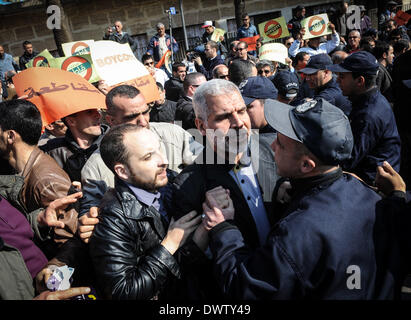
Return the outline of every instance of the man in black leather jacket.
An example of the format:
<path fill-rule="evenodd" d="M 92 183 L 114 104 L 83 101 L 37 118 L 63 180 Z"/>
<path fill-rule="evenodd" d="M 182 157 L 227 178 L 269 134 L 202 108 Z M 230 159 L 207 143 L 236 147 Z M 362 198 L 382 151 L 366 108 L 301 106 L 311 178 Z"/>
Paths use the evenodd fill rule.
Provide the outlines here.
<path fill-rule="evenodd" d="M 169 221 L 169 217 L 163 206 L 163 199 L 168 191 L 167 160 L 161 151 L 158 137 L 149 130 L 130 124 L 124 124 L 111 129 L 104 137 L 100 146 L 101 157 L 107 166 L 115 175 L 115 188 L 108 191 L 101 202 L 100 209 L 99 221 L 89 243 L 89 247 L 99 285 L 105 298 L 114 299 L 135 299 L 144 300 L 161 298 L 161 293 L 167 293 L 168 284 L 180 276 L 180 268 L 173 255 L 181 245 L 185 243 L 187 238 L 200 222 L 201 218 L 193 211 L 176 221 Z"/>

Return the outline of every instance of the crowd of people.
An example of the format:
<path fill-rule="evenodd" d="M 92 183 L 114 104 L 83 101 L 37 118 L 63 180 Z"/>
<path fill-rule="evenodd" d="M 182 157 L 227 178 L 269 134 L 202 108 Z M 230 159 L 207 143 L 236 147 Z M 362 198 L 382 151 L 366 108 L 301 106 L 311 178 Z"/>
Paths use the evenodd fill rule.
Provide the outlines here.
<path fill-rule="evenodd" d="M 186 60 L 173 62 L 170 74 L 165 66 L 155 67 L 168 50 L 179 51 L 177 42 L 165 32 L 165 26 L 160 22 L 141 61 L 156 81 L 160 99 L 149 102 L 140 90 L 130 85 L 107 87 L 104 80 L 94 84 L 105 96 L 106 110 L 87 109 L 67 115 L 43 128 L 40 112 L 31 101 L 11 93 L 13 76 L 37 54 L 29 40 L 22 43 L 25 51 L 20 58 L 20 67 L 0 46 L 0 64 L 3 100 L 0 104 L 0 299 L 111 299 L 177 301 L 297 299 L 325 299 L 374 300 L 401 299 L 401 289 L 410 273 L 410 224 L 407 186 L 411 184 L 411 130 L 408 124 L 411 87 L 410 24 L 398 26 L 394 20 L 396 4 L 390 1 L 378 22 L 378 30 L 373 29 L 362 5 L 361 29 L 351 31 L 346 24 L 347 1 L 330 13 L 330 35 L 303 40 L 306 31 L 300 24 L 306 13 L 305 7 L 298 6 L 288 24 L 290 35 L 282 40 L 289 53 L 285 63 L 259 59 L 260 40 L 254 51 L 244 39 L 259 34 L 245 13 L 235 41 L 224 47 L 224 36 L 211 40 L 215 28 L 211 20 L 204 23 L 203 45 L 189 52 Z M 74 268 L 70 289 L 51 291 L 47 282 L 62 266 Z M 103 39 L 136 45 L 118 21 L 107 29 Z M 188 62 L 193 62 L 196 69 L 189 72 Z"/>

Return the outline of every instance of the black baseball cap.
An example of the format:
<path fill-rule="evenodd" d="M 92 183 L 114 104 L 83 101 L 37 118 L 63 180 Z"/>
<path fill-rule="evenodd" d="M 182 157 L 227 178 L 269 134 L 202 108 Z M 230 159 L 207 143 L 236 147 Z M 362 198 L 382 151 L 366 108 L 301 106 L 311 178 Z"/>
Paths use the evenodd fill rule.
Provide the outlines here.
<path fill-rule="evenodd" d="M 377 60 L 374 55 L 366 51 L 360 51 L 353 53 L 346 58 L 342 63 L 338 64 L 330 65 L 327 69 L 335 72 L 357 72 L 372 75 L 376 75 L 379 69 L 379 65 Z"/>
<path fill-rule="evenodd" d="M 272 81 L 274 85 L 277 89 L 279 94 L 287 98 L 291 98 L 295 97 L 298 93 L 299 87 L 298 79 L 295 73 L 286 70 L 282 71 L 279 71 L 274 77 Z"/>
<path fill-rule="evenodd" d="M 272 82 L 266 77 L 258 76 L 250 77 L 245 80 L 239 84 L 239 88 L 243 98 L 246 105 L 248 105 L 257 99 L 277 99 L 278 91 Z"/>
<path fill-rule="evenodd" d="M 282 134 L 305 145 L 309 151 L 313 153 L 316 157 L 326 165 L 337 165 L 350 158 L 353 146 L 353 137 L 349 120 L 342 110 L 323 99 L 312 100 L 295 107 L 273 100 L 266 100 L 264 110 L 266 119 L 269 125 Z"/>
<path fill-rule="evenodd" d="M 299 71 L 305 74 L 313 74 L 319 71 L 320 70 L 327 70 L 329 65 L 333 64 L 331 59 L 329 55 L 327 54 L 316 54 L 318 55 L 311 56 L 310 59 L 307 64 L 306 67 Z"/>

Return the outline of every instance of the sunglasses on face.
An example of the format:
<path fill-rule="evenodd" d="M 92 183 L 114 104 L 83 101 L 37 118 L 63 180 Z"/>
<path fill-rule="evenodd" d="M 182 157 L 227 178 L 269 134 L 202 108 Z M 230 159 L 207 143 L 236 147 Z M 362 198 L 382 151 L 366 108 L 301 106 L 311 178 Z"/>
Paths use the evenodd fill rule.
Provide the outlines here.
<path fill-rule="evenodd" d="M 264 74 L 262 73 L 266 74 L 269 74 L 270 72 L 270 70 L 258 70 L 258 74 Z"/>

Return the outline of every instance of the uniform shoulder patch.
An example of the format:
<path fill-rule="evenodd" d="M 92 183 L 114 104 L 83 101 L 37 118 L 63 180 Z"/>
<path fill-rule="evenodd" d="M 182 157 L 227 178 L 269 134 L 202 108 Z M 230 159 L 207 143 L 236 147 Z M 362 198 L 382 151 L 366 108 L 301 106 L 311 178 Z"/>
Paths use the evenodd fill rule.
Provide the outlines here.
<path fill-rule="evenodd" d="M 317 102 L 316 100 L 312 100 L 310 101 L 309 101 L 297 106 L 295 109 L 296 112 L 300 113 L 304 113 L 313 108 L 316 106 Z"/>

